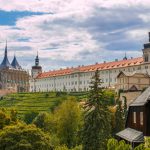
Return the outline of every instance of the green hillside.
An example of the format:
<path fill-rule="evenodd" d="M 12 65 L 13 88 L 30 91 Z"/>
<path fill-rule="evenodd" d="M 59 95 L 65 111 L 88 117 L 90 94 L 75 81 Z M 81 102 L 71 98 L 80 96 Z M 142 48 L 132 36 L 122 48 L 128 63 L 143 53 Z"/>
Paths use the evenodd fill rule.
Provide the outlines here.
<path fill-rule="evenodd" d="M 78 99 L 76 100 L 82 100 L 80 99 L 86 98 L 86 93 L 79 93 L 65 94 L 52 92 L 50 93 L 26 93 L 10 94 L 4 97 L 0 100 L 0 108 L 6 108 L 9 112 L 12 108 L 17 110 L 18 111 L 18 115 L 21 117 L 25 112 L 29 111 L 46 112 L 44 111 L 49 112 L 53 110 L 53 109 L 63 101 L 74 97 Z"/>

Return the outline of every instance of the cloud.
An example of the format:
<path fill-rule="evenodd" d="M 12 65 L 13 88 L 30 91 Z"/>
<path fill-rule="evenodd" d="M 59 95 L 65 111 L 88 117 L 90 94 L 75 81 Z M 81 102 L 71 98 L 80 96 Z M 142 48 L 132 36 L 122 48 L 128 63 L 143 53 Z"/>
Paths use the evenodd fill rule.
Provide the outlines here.
<path fill-rule="evenodd" d="M 22 16 L 16 19 L 14 25 L 0 25 L 0 30 L 0 51 L 2 55 L 4 48 L 6 38 L 8 41 L 9 54 L 11 58 L 15 50 L 19 60 L 24 62 L 20 63 L 29 69 L 32 65 L 37 51 L 38 51 L 41 59 L 41 63 L 46 70 L 68 66 L 73 66 L 83 64 L 89 64 L 97 62 L 110 61 L 116 58 L 122 59 L 126 51 L 129 57 L 135 57 L 143 55 L 140 50 L 142 48 L 142 44 L 147 41 L 147 34 L 150 21 L 148 9 L 150 6 L 150 1 L 134 0 L 124 0 L 120 1 L 112 0 L 68 0 L 64 1 L 56 0 L 30 0 L 27 4 L 26 0 L 18 1 L 20 0 L 12 0 L 14 1 L 6 0 L 4 1 L 0 0 L 0 9 L 10 13 L 14 11 L 18 13 L 23 11 L 36 12 L 41 12 L 41 14 L 31 14 L 26 16 Z"/>

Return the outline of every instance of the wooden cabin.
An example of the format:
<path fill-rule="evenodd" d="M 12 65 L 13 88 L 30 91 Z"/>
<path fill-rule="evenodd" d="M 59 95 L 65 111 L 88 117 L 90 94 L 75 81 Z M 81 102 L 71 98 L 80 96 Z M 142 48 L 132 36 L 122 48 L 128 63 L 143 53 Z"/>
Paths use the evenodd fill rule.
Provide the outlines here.
<path fill-rule="evenodd" d="M 119 140 L 123 139 L 128 142 L 126 143 L 131 143 L 133 147 L 134 147 L 144 142 L 144 137 L 150 136 L 150 87 L 148 87 L 145 91 L 130 104 L 128 111 L 126 122 L 125 129 L 116 134 Z"/>

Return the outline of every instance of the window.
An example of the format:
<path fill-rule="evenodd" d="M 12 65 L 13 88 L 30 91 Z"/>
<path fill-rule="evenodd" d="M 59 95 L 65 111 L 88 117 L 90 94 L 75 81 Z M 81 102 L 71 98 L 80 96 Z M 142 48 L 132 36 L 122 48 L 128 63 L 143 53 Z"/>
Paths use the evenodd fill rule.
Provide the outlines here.
<path fill-rule="evenodd" d="M 145 55 L 145 62 L 148 62 L 148 55 Z"/>
<path fill-rule="evenodd" d="M 139 65 L 137 70 L 141 70 L 141 65 L 140 67 Z"/>
<path fill-rule="evenodd" d="M 138 83 L 140 83 L 140 79 L 138 79 Z"/>
<path fill-rule="evenodd" d="M 143 112 L 140 112 L 140 125 L 143 125 Z"/>
<path fill-rule="evenodd" d="M 133 123 L 136 123 L 136 112 L 133 112 Z"/>

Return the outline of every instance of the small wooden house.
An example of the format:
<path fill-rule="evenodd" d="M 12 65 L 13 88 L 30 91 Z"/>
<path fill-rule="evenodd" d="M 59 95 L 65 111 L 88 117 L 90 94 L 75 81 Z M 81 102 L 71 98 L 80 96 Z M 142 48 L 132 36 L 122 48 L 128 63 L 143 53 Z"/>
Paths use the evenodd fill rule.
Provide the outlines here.
<path fill-rule="evenodd" d="M 148 87 L 143 93 L 130 104 L 128 111 L 125 128 L 124 130 L 116 134 L 117 136 L 120 140 L 123 139 L 129 143 L 131 143 L 133 147 L 134 147 L 144 142 L 144 137 L 150 136 L 150 87 Z"/>

